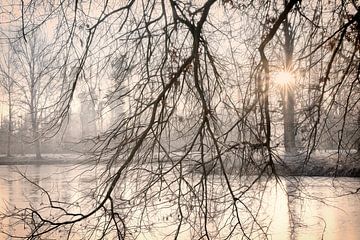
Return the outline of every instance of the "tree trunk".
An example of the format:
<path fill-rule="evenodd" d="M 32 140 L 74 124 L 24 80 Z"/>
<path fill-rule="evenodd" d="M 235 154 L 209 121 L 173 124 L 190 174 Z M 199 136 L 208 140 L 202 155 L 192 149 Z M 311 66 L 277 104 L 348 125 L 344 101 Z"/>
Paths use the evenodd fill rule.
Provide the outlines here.
<path fill-rule="evenodd" d="M 38 137 L 35 142 L 36 154 L 36 159 L 40 159 L 42 158 L 41 153 L 41 147 L 40 140 Z"/>
<path fill-rule="evenodd" d="M 23 138 L 24 130 L 23 125 L 21 125 L 20 134 L 20 139 L 21 155 L 24 156 L 25 156 L 24 146 L 24 142 Z M 23 123 L 24 122 L 20 123 L 23 124 Z"/>
<path fill-rule="evenodd" d="M 11 155 L 11 143 L 12 127 L 12 105 L 11 92 L 9 89 L 8 94 L 8 105 L 9 109 L 8 114 L 9 114 L 8 131 L 7 148 L 7 156 L 10 157 Z"/>
<path fill-rule="evenodd" d="M 290 81 L 288 85 L 284 87 L 283 91 L 283 106 L 284 128 L 284 144 L 286 153 L 295 153 L 297 149 L 295 143 L 295 104 L 294 83 Z M 283 30 L 285 41 L 284 45 L 285 59 L 285 71 L 291 72 L 293 68 L 293 63 L 294 41 L 294 37 L 291 26 L 291 25 L 286 17 L 283 23 Z M 288 1 L 284 0 L 284 4 L 287 5 Z"/>
<path fill-rule="evenodd" d="M 33 107 L 31 111 L 31 116 L 32 128 L 33 142 L 34 140 L 35 149 L 36 159 L 41 159 L 41 148 L 40 137 L 38 129 L 38 124 L 36 111 L 34 107 Z"/>
<path fill-rule="evenodd" d="M 357 147 L 356 145 L 357 149 L 357 153 L 360 154 L 360 134 L 358 134 L 359 138 L 358 136 L 357 143 Z M 357 127 L 356 131 L 360 131 L 360 110 L 358 113 L 357 126 Z"/>
<path fill-rule="evenodd" d="M 284 90 L 283 99 L 283 105 L 284 127 L 284 144 L 286 153 L 292 153 L 296 152 L 295 135 L 295 100 L 294 93 L 292 88 L 287 88 Z"/>
<path fill-rule="evenodd" d="M 33 127 L 33 136 L 35 147 L 36 160 L 37 159 L 41 159 L 42 158 L 41 155 L 41 148 L 40 137 L 39 135 L 37 126 Z M 37 125 L 37 123 L 34 124 Z"/>

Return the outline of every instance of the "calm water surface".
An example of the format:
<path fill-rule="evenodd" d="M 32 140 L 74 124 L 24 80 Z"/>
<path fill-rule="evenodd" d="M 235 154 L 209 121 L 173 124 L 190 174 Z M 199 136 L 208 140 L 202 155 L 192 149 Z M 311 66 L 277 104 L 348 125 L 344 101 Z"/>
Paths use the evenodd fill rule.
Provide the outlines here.
<path fill-rule="evenodd" d="M 324 239 L 328 240 L 343 239 L 353 240 L 360 239 L 360 193 L 352 194 L 360 185 L 360 179 L 352 178 L 342 178 L 336 179 L 319 177 L 315 178 L 305 177 L 299 182 L 282 179 L 282 184 L 276 184 L 275 180 L 269 183 L 262 196 L 262 205 L 259 218 L 268 229 L 268 239 L 302 239 L 306 240 L 317 239 Z M 0 209 L 28 206 L 29 202 L 39 206 L 46 202 L 46 197 L 35 185 L 40 185 L 50 192 L 54 198 L 67 202 L 75 201 L 88 193 L 86 187 L 98 184 L 93 177 L 96 172 L 85 173 L 80 169 L 74 169 L 70 166 L 60 165 L 48 165 L 38 166 L 33 165 L 29 166 L 0 166 Z M 175 228 L 170 224 L 166 224 L 172 216 L 169 212 L 171 212 L 171 207 L 166 208 L 166 202 L 165 207 L 153 209 L 154 222 L 163 226 L 161 230 L 138 236 L 138 239 L 162 239 L 169 235 L 167 239 L 171 239 L 171 233 Z M 7 222 L 2 222 L 0 226 L 2 230 L 17 234 L 22 228 L 8 228 L 13 222 L 10 218 Z M 187 231 L 184 229 L 180 239 L 190 239 L 191 229 Z M 27 182 L 17 171 L 19 170 L 34 183 Z M 262 237 L 251 236 L 252 239 L 262 239 Z M 84 173 L 80 177 L 75 179 L 79 172 Z M 0 235 L 0 239 L 7 239 L 5 235 Z M 212 227 L 216 229 L 216 220 Z M 218 234 L 217 239 L 223 239 Z M 232 239 L 238 239 L 238 235 Z"/>

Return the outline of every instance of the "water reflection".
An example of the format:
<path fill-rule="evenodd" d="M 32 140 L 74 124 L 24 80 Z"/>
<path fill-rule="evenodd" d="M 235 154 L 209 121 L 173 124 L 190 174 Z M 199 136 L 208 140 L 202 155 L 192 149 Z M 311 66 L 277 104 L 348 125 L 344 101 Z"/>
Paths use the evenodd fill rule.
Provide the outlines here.
<path fill-rule="evenodd" d="M 286 187 L 288 194 L 288 203 L 289 213 L 288 211 L 289 220 L 290 234 L 289 239 L 328 239 L 332 240 L 339 239 L 359 239 L 360 235 L 360 211 L 358 206 L 360 202 L 359 195 L 349 195 L 350 192 L 357 188 L 359 184 L 359 179 L 345 178 L 336 179 L 324 178 L 304 178 L 299 181 L 286 181 Z"/>
<path fill-rule="evenodd" d="M 303 218 L 302 213 L 303 213 L 304 199 L 302 199 L 301 194 L 301 189 L 299 189 L 301 185 L 301 182 L 297 179 L 293 179 L 293 181 L 286 181 L 285 183 L 287 195 L 287 202 L 289 221 L 288 225 L 290 230 L 290 239 L 293 240 L 293 239 L 297 239 L 297 229 L 303 227 L 301 223 L 301 219 Z"/>
<path fill-rule="evenodd" d="M 243 203 L 250 209 L 246 209 L 240 203 L 238 207 L 242 222 L 248 236 L 252 239 L 263 239 L 265 235 L 270 239 L 282 240 L 295 239 L 355 239 L 360 239 L 360 204 L 359 194 L 347 194 L 358 188 L 360 180 L 352 178 L 340 178 L 335 180 L 330 178 L 312 178 L 306 177 L 299 179 L 292 178 L 284 179 L 279 184 L 273 179 L 264 181 L 250 193 Z M 51 194 L 54 200 L 66 203 L 76 202 L 71 209 L 75 211 L 85 211 L 97 204 L 96 197 L 91 199 L 85 205 L 83 200 L 99 182 L 96 176 L 100 171 L 96 169 L 89 171 L 82 169 L 74 169 L 70 166 L 48 166 L 21 166 L 19 169 L 7 166 L 0 166 L 0 209 L 19 207 L 20 208 L 26 207 L 30 202 L 34 207 L 39 207 L 48 202 L 46 194 L 37 187 L 38 184 Z M 132 181 L 140 176 L 128 176 L 129 180 L 124 182 L 122 186 L 130 190 L 118 193 L 128 207 L 119 206 L 125 215 L 132 215 L 128 223 L 135 227 L 146 216 L 147 223 L 142 225 L 148 230 L 140 235 L 136 228 L 131 229 L 131 234 L 138 239 L 172 239 L 177 227 L 175 223 L 179 221 L 180 217 L 177 207 L 177 201 L 172 194 L 164 194 L 149 204 L 146 213 L 142 207 L 136 207 L 138 203 L 130 198 L 137 190 L 142 188 L 142 181 Z M 208 205 L 211 213 L 206 223 L 210 234 L 214 239 L 223 239 L 235 227 L 236 219 L 233 208 L 228 208 L 226 199 L 217 199 L 216 203 Z M 194 236 L 201 236 L 197 228 L 185 223 L 186 218 L 194 218 L 198 202 L 197 196 L 189 196 L 188 205 L 183 207 L 184 224 L 181 228 L 180 239 L 190 239 Z M 18 235 L 24 231 L 24 226 L 10 227 L 16 223 L 14 219 L 10 218 L 0 224 L 2 230 Z M 209 197 L 214 198 L 224 190 L 220 182 L 216 183 L 209 187 L 214 189 Z M 33 182 L 23 180 L 17 171 L 21 172 Z M 259 220 L 258 224 L 252 220 L 251 213 Z M 236 233 L 232 239 L 238 239 L 240 233 Z M 199 219 L 199 226 L 205 223 L 203 219 Z M 6 239 L 5 235 L 0 235 L 0 239 Z M 261 231 L 265 234 L 256 234 Z"/>

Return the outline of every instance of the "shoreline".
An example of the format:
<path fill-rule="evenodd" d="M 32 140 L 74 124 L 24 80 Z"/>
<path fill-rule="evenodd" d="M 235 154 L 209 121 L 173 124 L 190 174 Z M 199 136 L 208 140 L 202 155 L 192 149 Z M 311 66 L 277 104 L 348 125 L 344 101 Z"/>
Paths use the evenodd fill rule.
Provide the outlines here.
<path fill-rule="evenodd" d="M 309 158 L 302 154 L 283 156 L 281 163 L 276 163 L 275 166 L 276 169 L 279 173 L 279 175 L 294 176 L 309 176 L 340 177 L 360 177 L 360 153 L 353 153 L 351 154 L 342 154 L 316 155 Z"/>
<path fill-rule="evenodd" d="M 281 176 L 303 176 L 316 177 L 320 176 L 327 177 L 353 177 L 357 178 L 360 177 L 360 154 L 349 154 L 351 155 L 332 157 L 326 156 L 322 157 L 316 156 L 305 161 L 305 157 L 300 155 L 294 156 L 284 156 L 281 161 L 275 162 L 275 169 L 277 174 Z M 19 155 L 8 157 L 4 155 L 0 156 L 0 166 L 3 165 L 61 165 L 92 164 L 94 160 L 89 160 L 88 156 L 79 154 L 43 154 L 41 159 L 37 159 L 32 153 L 24 156 Z"/>
<path fill-rule="evenodd" d="M 42 154 L 42 158 L 40 159 L 36 158 L 36 156 L 32 154 L 28 154 L 26 155 L 16 155 L 8 157 L 9 156 L 0 156 L 0 165 L 45 165 L 66 164 L 75 164 L 82 163 L 85 159 L 83 155 L 77 154 Z"/>

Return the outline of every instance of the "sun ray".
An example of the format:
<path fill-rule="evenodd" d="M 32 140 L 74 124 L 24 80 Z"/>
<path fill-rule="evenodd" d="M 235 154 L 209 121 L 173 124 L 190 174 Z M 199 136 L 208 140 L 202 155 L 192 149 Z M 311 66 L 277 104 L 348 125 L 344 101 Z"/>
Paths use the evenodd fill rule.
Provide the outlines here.
<path fill-rule="evenodd" d="M 286 71 L 278 71 L 280 72 L 275 72 L 273 75 L 273 79 L 274 83 L 280 87 L 288 87 L 293 84 L 294 84 L 295 80 L 295 77 L 293 73 Z"/>

